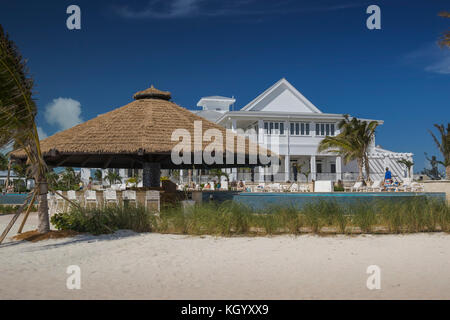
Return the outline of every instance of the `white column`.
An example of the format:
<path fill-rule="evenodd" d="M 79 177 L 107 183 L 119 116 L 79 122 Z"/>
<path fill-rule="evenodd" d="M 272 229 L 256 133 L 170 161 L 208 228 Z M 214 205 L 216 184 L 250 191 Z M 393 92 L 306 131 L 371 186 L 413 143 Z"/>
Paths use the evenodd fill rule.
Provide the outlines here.
<path fill-rule="evenodd" d="M 237 181 L 237 168 L 233 168 L 231 169 L 232 171 L 231 176 L 231 180 L 233 181 Z"/>
<path fill-rule="evenodd" d="M 290 155 L 285 155 L 285 182 L 289 181 L 290 179 Z"/>
<path fill-rule="evenodd" d="M 311 167 L 311 179 L 316 180 L 316 157 L 315 155 L 311 155 L 311 159 L 310 163 Z"/>
<path fill-rule="evenodd" d="M 311 122 L 310 125 L 310 133 L 312 137 L 315 137 L 317 135 L 315 126 L 315 122 Z"/>
<path fill-rule="evenodd" d="M 263 120 L 258 120 L 258 143 L 262 144 L 263 142 L 264 144 L 264 124 Z"/>
<path fill-rule="evenodd" d="M 336 159 L 336 181 L 341 180 L 342 180 L 342 158 L 339 156 L 337 156 Z"/>
<path fill-rule="evenodd" d="M 236 119 L 232 119 L 232 123 L 230 124 L 232 124 L 232 128 L 231 128 L 233 132 L 236 132 L 237 130 L 237 123 Z"/>
<path fill-rule="evenodd" d="M 259 173 L 258 182 L 262 183 L 263 181 L 264 183 L 264 167 L 260 166 L 259 168 L 258 166 L 258 175 Z"/>

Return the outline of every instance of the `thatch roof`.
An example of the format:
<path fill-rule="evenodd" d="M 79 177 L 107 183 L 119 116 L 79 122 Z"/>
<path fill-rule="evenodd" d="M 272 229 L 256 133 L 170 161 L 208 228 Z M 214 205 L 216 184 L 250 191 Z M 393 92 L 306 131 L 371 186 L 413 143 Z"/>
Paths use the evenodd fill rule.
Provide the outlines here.
<path fill-rule="evenodd" d="M 141 161 L 152 161 L 161 162 L 162 167 L 170 168 L 178 166 L 171 165 L 170 154 L 173 148 L 180 141 L 171 141 L 172 133 L 177 129 L 185 129 L 191 134 L 191 150 L 194 151 L 194 121 L 201 121 L 203 134 L 210 129 L 216 129 L 223 134 L 224 151 L 227 131 L 229 135 L 231 132 L 223 127 L 198 116 L 170 101 L 170 93 L 157 90 L 153 87 L 135 94 L 135 100 L 128 104 L 47 138 L 41 141 L 41 149 L 48 164 L 54 166 L 129 168 L 141 167 Z M 26 154 L 21 151 L 13 153 L 13 158 L 25 160 Z M 245 154 L 248 158 L 250 140 L 246 139 L 245 148 Z M 203 141 L 203 149 L 211 142 Z M 240 141 L 233 133 L 235 141 Z"/>

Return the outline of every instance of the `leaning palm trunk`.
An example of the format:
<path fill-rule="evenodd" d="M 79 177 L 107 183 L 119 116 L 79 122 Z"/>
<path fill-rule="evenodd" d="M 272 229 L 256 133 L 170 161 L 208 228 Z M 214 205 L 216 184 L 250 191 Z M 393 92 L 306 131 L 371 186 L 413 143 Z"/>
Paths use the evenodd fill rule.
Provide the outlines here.
<path fill-rule="evenodd" d="M 39 205 L 38 210 L 38 218 L 39 222 L 38 227 L 38 233 L 45 233 L 50 230 L 50 226 L 48 210 L 48 201 L 47 197 L 48 191 L 48 186 L 47 182 L 44 177 L 38 177 L 36 181 L 37 181 L 38 195 L 38 201 Z"/>
<path fill-rule="evenodd" d="M 363 182 L 364 181 L 363 172 L 363 160 L 360 158 L 357 159 L 358 172 L 358 176 L 357 181 Z"/>
<path fill-rule="evenodd" d="M 364 158 L 364 164 L 366 179 L 366 185 L 368 185 L 371 180 L 370 175 L 370 168 L 369 159 L 367 155 L 365 155 Z"/>

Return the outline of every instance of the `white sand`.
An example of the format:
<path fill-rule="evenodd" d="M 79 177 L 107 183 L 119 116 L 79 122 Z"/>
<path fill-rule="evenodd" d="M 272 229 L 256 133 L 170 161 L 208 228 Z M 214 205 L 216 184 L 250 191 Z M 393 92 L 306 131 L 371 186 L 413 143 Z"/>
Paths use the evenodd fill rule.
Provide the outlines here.
<path fill-rule="evenodd" d="M 344 236 L 322 237 L 305 235 L 297 237 L 285 236 L 250 238 L 243 237 L 231 238 L 198 237 L 152 234 L 138 234 L 122 230 L 114 235 L 96 237 L 83 235 L 72 238 L 45 241 L 37 243 L 21 242 L 8 240 L 0 246 L 0 299 L 222 299 L 441 299 L 450 299 L 450 235 L 440 233 L 428 234 L 368 236 L 348 237 Z M 81 290 L 67 290 L 66 285 L 66 268 L 70 265 L 81 266 Z M 366 267 L 374 264 L 381 268 L 381 290 L 368 290 L 366 286 Z M 0 226 L 2 230 L 12 216 L 0 216 Z M 35 228 L 37 216 L 32 216 L 26 230 Z"/>

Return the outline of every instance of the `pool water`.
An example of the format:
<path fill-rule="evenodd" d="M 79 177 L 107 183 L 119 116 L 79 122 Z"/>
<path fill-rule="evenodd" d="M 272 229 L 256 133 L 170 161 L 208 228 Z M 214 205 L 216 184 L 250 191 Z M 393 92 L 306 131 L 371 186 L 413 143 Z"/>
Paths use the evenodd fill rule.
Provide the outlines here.
<path fill-rule="evenodd" d="M 340 193 L 336 192 L 334 193 L 242 193 L 233 196 L 233 200 L 259 210 L 269 207 L 273 205 L 280 206 L 293 206 L 297 208 L 301 208 L 306 204 L 321 201 L 333 201 L 339 204 L 348 205 L 361 202 L 382 201 L 403 201 L 411 199 L 424 198 L 431 198 L 445 201 L 446 197 L 445 193 L 436 192 L 430 193 L 420 192 L 422 193 L 406 192 L 372 192 L 350 193 Z"/>
<path fill-rule="evenodd" d="M 28 195 L 29 194 L 16 194 L 12 193 L 10 194 L 0 194 L 0 205 L 6 205 L 4 204 L 12 205 L 23 204 L 25 201 Z"/>

